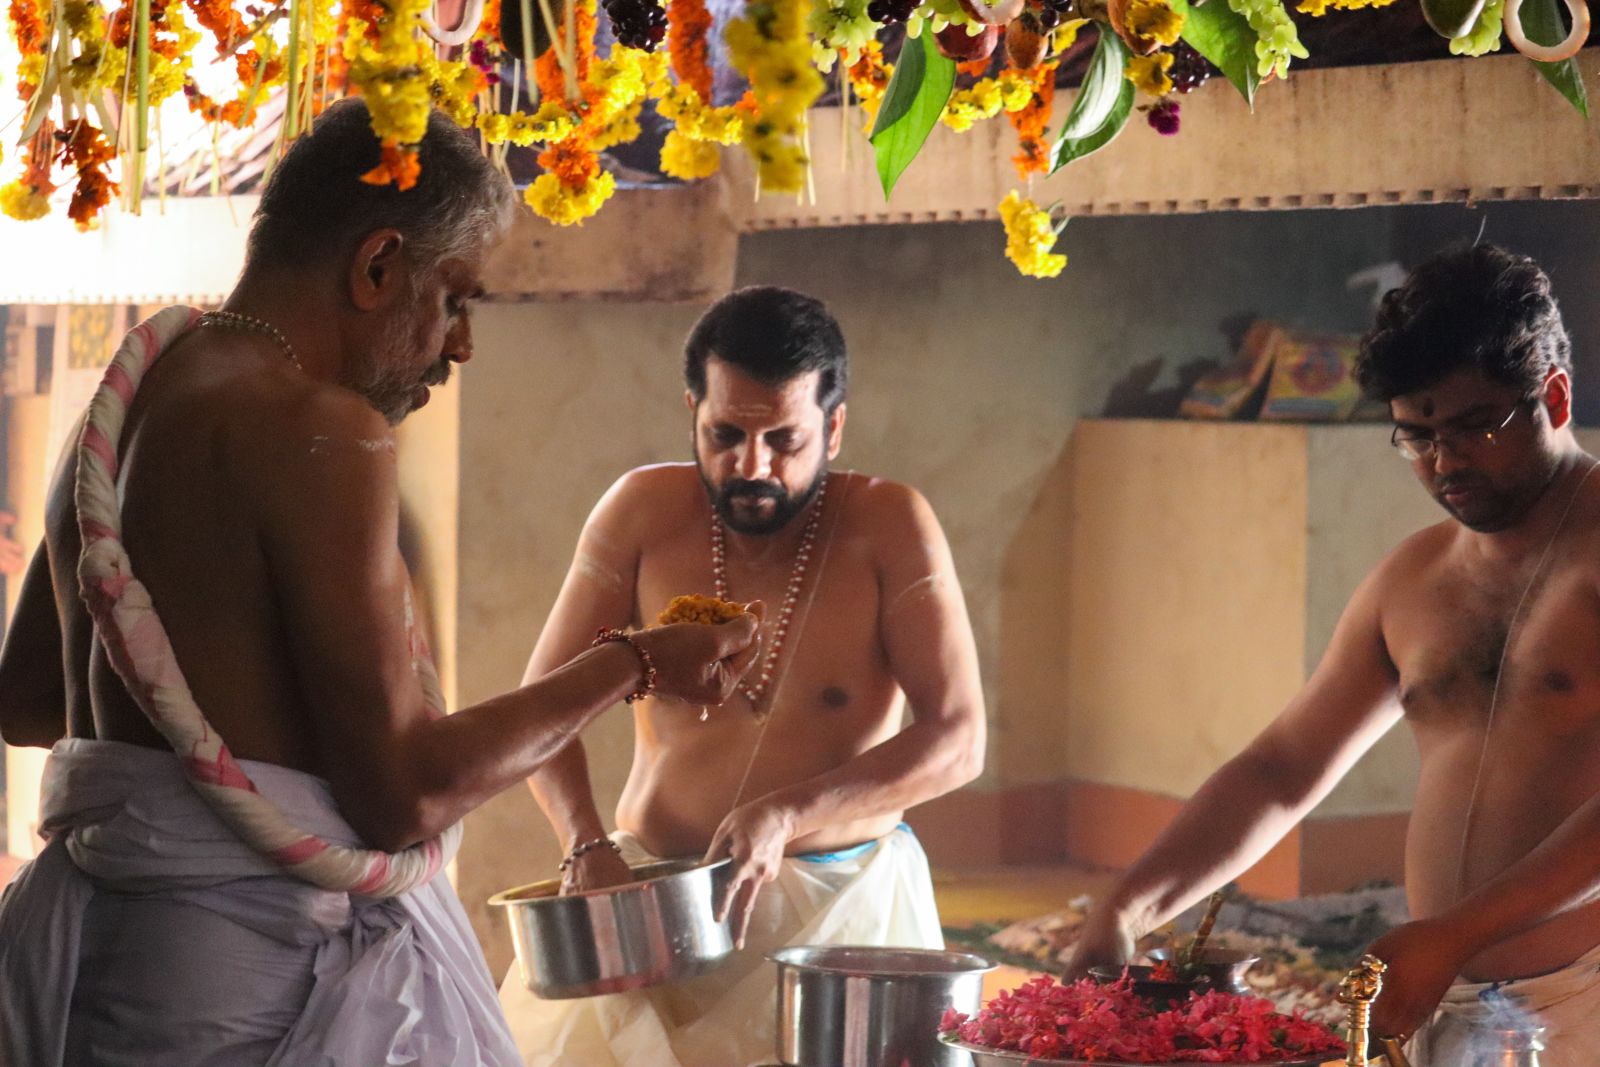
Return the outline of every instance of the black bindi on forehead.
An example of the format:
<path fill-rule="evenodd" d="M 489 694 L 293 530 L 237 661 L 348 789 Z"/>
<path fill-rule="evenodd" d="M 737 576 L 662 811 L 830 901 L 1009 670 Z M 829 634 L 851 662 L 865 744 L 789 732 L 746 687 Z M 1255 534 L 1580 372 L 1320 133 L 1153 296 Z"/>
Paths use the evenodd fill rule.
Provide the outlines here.
<path fill-rule="evenodd" d="M 1437 410 L 1435 402 L 1429 398 L 1424 398 L 1421 404 L 1421 413 L 1423 417 L 1430 418 L 1434 416 Z"/>

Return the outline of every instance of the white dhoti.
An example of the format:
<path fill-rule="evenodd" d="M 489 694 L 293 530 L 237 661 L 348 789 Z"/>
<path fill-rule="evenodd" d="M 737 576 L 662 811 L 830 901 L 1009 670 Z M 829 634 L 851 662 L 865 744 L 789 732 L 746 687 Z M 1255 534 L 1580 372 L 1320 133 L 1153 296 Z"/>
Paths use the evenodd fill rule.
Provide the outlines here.
<path fill-rule="evenodd" d="M 1453 1067 L 1480 1062 L 1478 1050 L 1504 1048 L 1506 1031 L 1542 1034 L 1544 1049 L 1538 1055 L 1542 1067 L 1595 1067 L 1600 1064 L 1600 945 L 1573 963 L 1551 974 L 1494 983 L 1458 982 L 1451 986 L 1432 1021 L 1416 1037 L 1409 1048 L 1414 1067 Z"/>
<path fill-rule="evenodd" d="M 743 1067 L 776 1062 L 776 968 L 765 956 L 785 946 L 827 944 L 938 948 L 944 947 L 926 856 L 909 827 L 901 826 L 880 840 L 838 853 L 788 857 L 776 878 L 759 892 L 746 938 L 746 948 L 714 972 L 683 983 L 620 994 L 572 1000 L 542 1000 L 527 990 L 515 964 L 501 987 L 501 1001 L 526 1067 Z M 614 834 L 630 866 L 656 861 L 629 834 Z"/>
<path fill-rule="evenodd" d="M 67 739 L 54 748 L 45 773 L 42 832 L 50 841 L 42 855 L 21 870 L 0 899 L 0 1067 L 256 1067 L 381 1067 L 515 1067 L 517 1056 L 496 1001 L 494 983 L 453 890 L 443 874 L 402 896 L 379 900 L 319 889 L 290 875 L 236 838 L 195 791 L 172 753 L 112 742 Z M 337 843 L 359 844 L 321 780 L 274 764 L 240 761 L 258 789 L 305 829 Z"/>

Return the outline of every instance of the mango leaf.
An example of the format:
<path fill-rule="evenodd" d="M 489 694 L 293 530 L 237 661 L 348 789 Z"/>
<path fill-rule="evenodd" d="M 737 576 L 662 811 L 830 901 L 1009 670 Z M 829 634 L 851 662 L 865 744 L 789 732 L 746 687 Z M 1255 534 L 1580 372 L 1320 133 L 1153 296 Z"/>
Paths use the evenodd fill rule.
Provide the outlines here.
<path fill-rule="evenodd" d="M 1084 80 L 1052 149 L 1051 174 L 1072 161 L 1086 157 L 1106 145 L 1122 131 L 1132 110 L 1135 90 L 1133 84 L 1123 75 L 1128 52 L 1120 38 L 1108 29 L 1102 28 Z"/>
<path fill-rule="evenodd" d="M 1528 39 L 1536 44 L 1551 45 L 1563 41 L 1567 31 L 1559 13 L 1556 0 L 1525 0 L 1520 11 L 1524 32 Z M 1586 119 L 1590 115 L 1585 84 L 1575 56 L 1559 62 L 1534 62 L 1540 72 Z"/>
<path fill-rule="evenodd" d="M 919 152 L 944 110 L 953 89 L 956 71 L 955 62 L 937 51 L 933 33 L 925 28 L 917 39 L 905 41 L 887 88 L 869 139 L 874 148 L 879 176 L 887 200 L 902 173 Z"/>
<path fill-rule="evenodd" d="M 1191 5 L 1185 0 L 1172 0 L 1172 8 L 1185 16 L 1181 37 L 1221 71 L 1253 108 L 1253 98 L 1260 81 L 1255 46 L 1258 39 L 1245 17 L 1233 11 L 1225 0 L 1212 0 L 1199 6 Z"/>

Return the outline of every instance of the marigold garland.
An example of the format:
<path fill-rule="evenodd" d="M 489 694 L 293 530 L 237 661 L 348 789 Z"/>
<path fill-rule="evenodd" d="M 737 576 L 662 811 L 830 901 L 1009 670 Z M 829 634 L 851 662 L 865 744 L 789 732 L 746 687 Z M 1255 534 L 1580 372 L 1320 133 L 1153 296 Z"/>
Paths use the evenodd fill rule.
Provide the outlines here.
<path fill-rule="evenodd" d="M 1057 238 L 1057 232 L 1048 212 L 1041 209 L 1030 199 L 1023 198 L 1013 189 L 998 206 L 1007 238 L 1005 254 L 1023 275 L 1038 278 L 1052 278 L 1058 276 L 1067 264 L 1067 256 L 1052 252 Z"/>
<path fill-rule="evenodd" d="M 672 71 L 681 83 L 694 91 L 702 101 L 711 102 L 713 98 L 713 74 L 709 60 L 708 37 L 713 21 L 704 0 L 671 0 L 668 6 L 669 26 L 667 39 Z"/>
<path fill-rule="evenodd" d="M 298 87 L 298 119 L 351 92 L 365 97 L 379 144 L 379 163 L 359 179 L 409 189 L 421 174 L 418 147 L 434 107 L 493 146 L 538 146 L 542 172 L 524 195 L 538 213 L 560 225 L 580 224 L 613 195 L 617 181 L 602 166 L 600 152 L 637 138 L 646 100 L 672 124 L 659 155 L 662 173 L 686 181 L 709 177 L 720 169 L 720 147 L 743 142 L 766 192 L 800 192 L 807 184 L 806 115 L 825 87 L 821 73 L 841 61 L 852 93 L 871 127 L 893 76 L 873 16 L 904 24 L 906 40 L 951 27 L 974 28 L 968 0 L 930 0 L 873 7 L 865 0 L 749 0 L 725 33 L 732 66 L 751 86 L 737 105 L 716 106 L 709 35 L 714 23 L 705 0 L 669 0 L 665 55 L 616 46 L 603 58 L 595 50 L 597 0 L 571 0 L 572 24 L 526 73 L 539 89 L 536 105 L 517 111 L 520 92 L 496 92 L 509 61 L 498 33 L 503 0 L 485 0 L 481 19 L 460 51 L 437 48 L 422 30 L 429 0 L 302 0 L 291 35 L 281 20 L 290 0 L 146 0 L 149 26 L 135 35 L 137 0 L 3 0 L 19 54 L 16 93 L 25 102 L 50 92 L 30 118 L 46 120 L 23 156 L 23 175 L 0 188 L 0 211 L 22 219 L 47 214 L 57 182 L 75 181 L 68 213 L 80 227 L 90 227 L 118 188 L 109 175 L 118 147 L 88 120 L 84 104 L 115 98 L 122 106 L 153 109 L 181 90 L 207 121 L 249 127 L 271 92 L 285 83 Z M 1088 5 L 1050 31 L 1047 54 L 1060 54 L 1091 19 L 1121 35 L 1132 51 L 1123 75 L 1153 101 L 1138 108 L 1159 133 L 1175 134 L 1181 126 L 1168 49 L 1180 38 L 1186 14 L 1176 0 L 1113 0 Z M 1012 161 L 1023 180 L 1047 172 L 1056 61 L 989 76 L 993 57 L 956 64 L 961 79 L 940 119 L 958 131 L 1006 112 L 1019 140 Z M 1014 192 L 1001 206 L 1009 255 L 1026 274 L 1049 277 L 1064 268 L 1047 211 Z M 1286 76 L 1291 59 L 1307 56 L 1282 0 L 1221 0 L 1248 22 L 1260 77 Z M 1469 30 L 1448 44 L 1453 54 L 1478 55 L 1501 47 L 1504 0 L 1489 0 Z M 217 62 L 235 76 L 234 98 L 214 101 L 197 86 L 192 60 L 204 32 L 213 40 Z M 1294 0 L 1305 14 L 1388 6 L 1395 0 Z M 129 60 L 136 38 L 148 44 L 148 73 L 136 75 Z M 141 146 L 148 115 L 135 111 Z"/>
<path fill-rule="evenodd" d="M 1011 158 L 1020 178 L 1025 181 L 1033 174 L 1047 174 L 1050 166 L 1048 129 L 1052 115 L 1055 86 L 1055 74 L 1060 62 L 1052 59 L 1027 70 L 1014 72 L 1018 78 L 1027 77 L 1031 83 L 1028 103 L 1007 115 L 1018 136 L 1019 151 Z"/>
<path fill-rule="evenodd" d="M 29 221 L 43 217 L 50 212 L 49 198 L 56 188 L 51 179 L 52 154 L 49 148 L 53 137 L 50 125 L 47 121 L 39 132 L 29 143 L 26 153 L 24 171 L 17 179 L 0 187 L 0 213 L 20 221 Z"/>
<path fill-rule="evenodd" d="M 763 191 L 797 194 L 803 190 L 810 159 L 803 145 L 806 111 L 824 89 L 823 79 L 811 61 L 811 47 L 805 29 L 810 0 L 751 0 L 742 16 L 728 24 L 727 39 L 734 68 L 747 74 L 757 114 L 746 126 L 745 147 L 756 160 Z"/>
<path fill-rule="evenodd" d="M 21 59 L 18 75 L 17 93 L 19 100 L 30 101 L 37 90 L 45 67 L 45 51 L 51 38 L 51 8 L 47 0 L 10 0 L 7 10 L 10 25 Z"/>

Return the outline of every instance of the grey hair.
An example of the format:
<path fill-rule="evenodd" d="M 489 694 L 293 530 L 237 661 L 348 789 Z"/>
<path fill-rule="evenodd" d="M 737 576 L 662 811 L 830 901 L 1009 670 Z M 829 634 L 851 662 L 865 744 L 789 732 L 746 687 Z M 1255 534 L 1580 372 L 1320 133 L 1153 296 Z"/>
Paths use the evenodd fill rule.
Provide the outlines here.
<path fill-rule="evenodd" d="M 440 111 L 430 111 L 427 130 L 418 150 L 421 173 L 413 187 L 403 192 L 394 185 L 371 185 L 360 178 L 379 164 L 381 147 L 371 128 L 369 110 L 359 97 L 333 103 L 316 121 L 310 134 L 299 138 L 284 155 L 264 189 L 248 241 L 247 266 L 304 264 L 329 255 L 349 255 L 365 236 L 379 229 L 394 228 L 405 238 L 408 257 L 424 276 L 433 274 L 446 259 L 469 256 L 504 236 L 511 225 L 517 202 L 510 182 L 484 157 L 474 139 Z"/>

